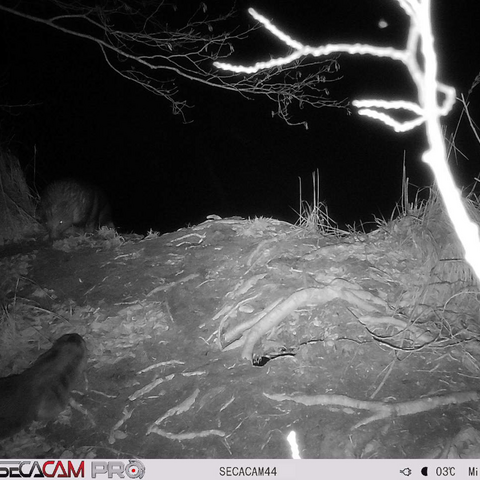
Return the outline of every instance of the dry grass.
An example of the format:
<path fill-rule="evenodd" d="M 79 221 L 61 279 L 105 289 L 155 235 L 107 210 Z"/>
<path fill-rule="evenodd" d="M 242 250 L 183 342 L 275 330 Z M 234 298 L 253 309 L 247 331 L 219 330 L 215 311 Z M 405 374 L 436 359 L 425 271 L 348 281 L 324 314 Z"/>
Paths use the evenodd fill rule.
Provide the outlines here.
<path fill-rule="evenodd" d="M 417 191 L 414 201 L 410 203 L 408 197 L 408 181 L 404 176 L 404 182 L 402 200 L 395 210 L 396 216 L 388 221 L 377 219 L 379 230 L 384 231 L 391 240 L 392 255 L 402 251 L 402 257 L 410 258 L 409 270 L 404 273 L 411 279 L 409 285 L 411 304 L 410 315 L 414 318 L 427 317 L 437 319 L 439 331 L 451 330 L 458 321 L 466 315 L 473 318 L 478 310 L 478 287 L 476 278 L 469 264 L 465 261 L 463 248 L 457 236 L 436 186 L 421 190 L 422 199 Z M 480 225 L 480 199 L 471 191 L 464 195 L 463 201 L 468 212 L 473 221 Z M 460 330 L 462 325 L 457 325 L 456 331 Z"/>
<path fill-rule="evenodd" d="M 300 227 L 309 233 L 318 233 L 324 235 L 344 236 L 350 233 L 339 229 L 335 221 L 329 216 L 327 207 L 325 203 L 320 201 L 320 192 L 319 171 L 318 169 L 312 173 L 313 197 L 313 203 L 311 204 L 302 199 L 302 190 L 301 179 L 299 179 L 300 189 L 299 211 L 296 212 L 299 217 L 295 225 Z"/>
<path fill-rule="evenodd" d="M 36 231 L 38 225 L 34 217 L 35 202 L 28 187 L 18 159 L 6 151 L 0 151 L 0 246 L 9 243 L 23 240 Z M 28 270 L 28 260 L 20 255 L 10 257 L 2 257 L 0 263 L 0 350 L 5 352 L 7 347 L 11 346 L 17 334 L 15 316 L 16 294 L 17 290 Z"/>
<path fill-rule="evenodd" d="M 375 218 L 377 229 L 369 234 L 362 235 L 362 241 L 373 242 L 377 247 L 376 254 L 390 257 L 393 267 L 397 258 L 406 259 L 406 263 L 395 265 L 396 276 L 402 279 L 408 298 L 408 311 L 412 318 L 436 316 L 443 325 L 447 327 L 460 318 L 459 312 L 476 312 L 478 308 L 478 285 L 471 268 L 465 260 L 463 249 L 458 239 L 436 186 L 416 190 L 412 202 L 409 197 L 412 187 L 409 183 L 404 170 L 401 199 L 393 211 L 389 219 Z M 353 231 L 349 233 L 339 230 L 328 215 L 325 205 L 318 201 L 318 173 L 313 175 L 314 199 L 313 206 L 301 200 L 298 225 L 310 233 L 357 236 L 357 232 Z M 473 221 L 480 225 L 480 199 L 472 190 L 464 193 L 465 207 Z"/>
<path fill-rule="evenodd" d="M 35 203 L 26 182 L 25 177 L 18 160 L 16 157 L 4 151 L 0 151 L 0 245 L 10 242 L 22 240 L 36 228 L 37 223 L 34 217 Z"/>

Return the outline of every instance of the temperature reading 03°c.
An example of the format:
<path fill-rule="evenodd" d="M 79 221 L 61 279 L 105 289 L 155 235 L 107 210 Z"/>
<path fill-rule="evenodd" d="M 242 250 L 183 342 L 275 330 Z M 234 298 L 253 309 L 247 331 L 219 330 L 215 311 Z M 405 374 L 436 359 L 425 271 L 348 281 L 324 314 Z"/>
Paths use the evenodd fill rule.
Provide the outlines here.
<path fill-rule="evenodd" d="M 455 475 L 455 467 L 437 467 L 435 471 L 437 476 L 440 477 L 454 477 Z"/>

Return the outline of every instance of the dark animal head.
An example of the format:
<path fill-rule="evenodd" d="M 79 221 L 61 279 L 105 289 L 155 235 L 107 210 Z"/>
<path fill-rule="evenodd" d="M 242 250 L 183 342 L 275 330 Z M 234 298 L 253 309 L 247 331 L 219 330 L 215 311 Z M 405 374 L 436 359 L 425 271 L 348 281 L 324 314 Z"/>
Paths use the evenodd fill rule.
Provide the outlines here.
<path fill-rule="evenodd" d="M 52 205 L 44 212 L 44 224 L 51 239 L 60 239 L 66 231 L 73 225 L 73 218 L 71 206 L 68 201 L 62 201 Z"/>

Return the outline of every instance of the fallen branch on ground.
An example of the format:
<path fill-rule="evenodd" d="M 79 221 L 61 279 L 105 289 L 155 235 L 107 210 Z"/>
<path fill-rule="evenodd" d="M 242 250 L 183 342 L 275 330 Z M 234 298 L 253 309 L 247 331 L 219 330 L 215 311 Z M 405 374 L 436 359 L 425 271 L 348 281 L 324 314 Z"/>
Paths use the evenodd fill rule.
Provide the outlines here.
<path fill-rule="evenodd" d="M 421 399 L 397 403 L 388 403 L 376 401 L 364 401 L 351 398 L 347 396 L 331 394 L 308 396 L 310 395 L 299 395 L 291 396 L 283 394 L 271 394 L 263 393 L 268 398 L 277 401 L 291 401 L 309 406 L 319 405 L 326 406 L 333 405 L 352 409 L 368 410 L 375 413 L 354 425 L 351 429 L 353 430 L 374 421 L 390 417 L 397 417 L 416 414 L 451 404 L 459 404 L 480 400 L 480 393 L 477 391 L 467 391 L 465 392 L 458 392 L 441 396 L 426 397 Z M 353 413 L 346 410 L 346 413 Z"/>
<path fill-rule="evenodd" d="M 296 310 L 306 305 L 315 305 L 324 304 L 335 299 L 342 299 L 363 310 L 369 312 L 378 311 L 378 307 L 386 308 L 387 304 L 382 300 L 354 285 L 347 282 L 339 281 L 333 281 L 330 286 L 319 288 L 308 288 L 296 292 L 282 302 L 255 324 L 251 329 L 246 338 L 242 353 L 242 358 L 252 361 L 253 349 L 258 340 L 267 332 L 278 325 L 285 318 Z M 344 283 L 350 286 L 348 289 L 340 285 Z"/>

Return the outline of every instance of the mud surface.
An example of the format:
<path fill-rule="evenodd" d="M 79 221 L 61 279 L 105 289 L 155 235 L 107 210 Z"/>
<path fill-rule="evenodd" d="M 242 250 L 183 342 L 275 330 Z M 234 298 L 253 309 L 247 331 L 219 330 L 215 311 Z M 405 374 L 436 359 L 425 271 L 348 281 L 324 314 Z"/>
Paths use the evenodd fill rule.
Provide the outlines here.
<path fill-rule="evenodd" d="M 0 456 L 4 458 L 274 458 L 291 458 L 287 435 L 295 430 L 303 458 L 480 458 L 478 400 L 477 313 L 464 298 L 440 306 L 430 304 L 436 294 L 420 298 L 430 278 L 413 250 L 381 229 L 368 235 L 325 236 L 270 219 L 218 219 L 162 236 L 131 237 L 120 243 L 88 237 L 67 239 L 54 244 L 38 242 L 0 252 L 3 313 L 1 329 L 0 377 L 21 372 L 63 334 L 76 332 L 85 339 L 88 349 L 87 377 L 75 386 L 71 403 L 54 422 L 35 422 L 17 434 L 0 442 Z M 255 341 L 248 334 L 252 319 L 278 307 L 289 311 L 269 321 L 271 328 Z M 306 296 L 300 301 L 296 292 Z"/>

